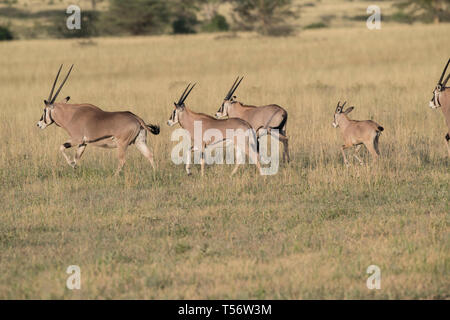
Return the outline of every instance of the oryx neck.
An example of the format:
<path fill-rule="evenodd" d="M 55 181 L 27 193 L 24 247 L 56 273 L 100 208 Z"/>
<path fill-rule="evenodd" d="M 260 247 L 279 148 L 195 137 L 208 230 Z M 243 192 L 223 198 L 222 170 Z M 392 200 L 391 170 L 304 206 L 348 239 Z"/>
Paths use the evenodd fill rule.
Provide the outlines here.
<path fill-rule="evenodd" d="M 179 113 L 178 120 L 181 127 L 185 129 L 189 130 L 190 127 L 193 126 L 193 122 L 195 121 L 194 116 L 195 118 L 195 112 L 192 111 L 186 107 L 184 107 L 184 111 Z"/>
<path fill-rule="evenodd" d="M 351 120 L 348 118 L 346 114 L 342 114 L 339 118 L 339 125 L 343 130 L 349 125 Z"/>
<path fill-rule="evenodd" d="M 59 126 L 65 128 L 69 119 L 71 119 L 74 111 L 76 111 L 69 107 L 72 105 L 66 104 L 57 103 L 51 111 L 50 115 L 52 119 L 58 127 Z"/>

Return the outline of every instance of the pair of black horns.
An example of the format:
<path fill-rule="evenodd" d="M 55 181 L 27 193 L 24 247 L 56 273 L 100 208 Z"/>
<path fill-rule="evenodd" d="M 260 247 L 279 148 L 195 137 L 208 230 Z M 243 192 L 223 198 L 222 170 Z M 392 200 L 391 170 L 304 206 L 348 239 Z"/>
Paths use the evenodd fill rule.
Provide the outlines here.
<path fill-rule="evenodd" d="M 339 101 L 336 108 L 336 112 L 339 108 L 344 109 L 342 108 L 346 105 L 347 101 L 345 101 L 342 105 L 341 107 L 340 102 L 341 101 Z"/>
<path fill-rule="evenodd" d="M 195 87 L 196 83 L 195 82 L 192 86 L 191 85 L 191 83 L 190 82 L 184 91 L 179 99 L 179 101 L 175 104 L 179 106 L 183 104 L 186 99 L 194 87 Z M 191 88 L 189 89 L 190 86 L 191 86 Z M 188 88 L 189 90 L 188 92 Z"/>
<path fill-rule="evenodd" d="M 225 98 L 225 100 L 229 100 L 232 96 L 236 90 L 237 88 L 240 84 L 244 77 L 242 77 L 239 81 L 239 76 L 238 76 L 230 89 L 227 94 Z"/>
<path fill-rule="evenodd" d="M 47 100 L 49 104 L 53 104 L 55 101 L 61 90 L 68 78 L 72 70 L 74 65 L 71 66 L 65 78 L 58 89 L 54 96 L 52 97 L 54 89 L 60 74 L 63 65 L 61 64 L 53 84 L 48 100 Z"/>

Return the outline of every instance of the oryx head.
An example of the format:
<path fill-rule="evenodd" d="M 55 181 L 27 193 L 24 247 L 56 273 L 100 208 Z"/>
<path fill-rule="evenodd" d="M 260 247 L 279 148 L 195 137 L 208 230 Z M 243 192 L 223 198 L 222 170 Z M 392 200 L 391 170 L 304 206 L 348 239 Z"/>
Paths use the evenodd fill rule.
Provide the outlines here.
<path fill-rule="evenodd" d="M 343 110 L 346 103 L 346 100 L 341 106 L 339 101 L 336 108 L 334 116 L 334 119 L 332 124 L 335 128 L 339 127 L 339 123 L 341 118 L 345 116 L 349 113 L 355 108 L 352 106 L 348 108 L 344 111 Z"/>
<path fill-rule="evenodd" d="M 237 77 L 235 81 L 225 97 L 223 102 L 219 109 L 216 113 L 216 117 L 219 118 L 228 116 L 229 112 L 228 113 L 229 109 L 235 100 L 237 96 L 233 96 L 234 93 L 237 88 L 243 79 L 243 76 L 239 81 L 239 77 Z"/>
<path fill-rule="evenodd" d="M 191 87 L 191 83 L 189 83 L 179 99 L 178 102 L 174 102 L 175 107 L 167 123 L 169 125 L 167 126 L 172 126 L 179 122 L 179 117 L 181 113 L 185 111 L 185 106 L 184 102 L 196 84 L 194 83 Z"/>
<path fill-rule="evenodd" d="M 54 108 L 54 103 L 56 99 L 67 79 L 71 71 L 72 71 L 73 65 L 72 65 L 63 81 L 53 97 L 52 97 L 55 86 L 62 68 L 62 64 L 59 69 L 53 84 L 48 100 L 44 100 L 44 105 L 45 105 L 42 116 L 41 117 L 37 124 L 38 128 L 44 129 L 49 125 L 50 125 L 55 122 L 52 116 L 52 112 Z M 66 102 L 68 101 L 69 97 L 67 97 Z"/>
<path fill-rule="evenodd" d="M 450 62 L 450 58 L 445 67 L 437 84 L 437 85 L 433 91 L 433 96 L 429 103 L 429 107 L 434 108 L 432 109 L 437 108 L 441 106 L 439 99 L 440 93 L 444 91 L 446 89 L 446 85 L 450 77 L 450 73 L 443 82 L 442 81 L 445 75 L 448 66 Z"/>

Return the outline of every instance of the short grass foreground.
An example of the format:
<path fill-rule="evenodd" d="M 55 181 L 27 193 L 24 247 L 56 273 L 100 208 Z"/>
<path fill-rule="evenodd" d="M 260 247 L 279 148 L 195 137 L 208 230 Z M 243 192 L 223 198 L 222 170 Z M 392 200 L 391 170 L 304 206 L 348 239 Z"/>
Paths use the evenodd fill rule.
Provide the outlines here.
<path fill-rule="evenodd" d="M 450 298 L 449 209 L 450 174 L 444 139 L 446 129 L 441 111 L 428 109 L 428 101 L 450 50 L 447 33 L 448 26 L 393 26 L 370 32 L 363 23 L 360 28 L 305 31 L 296 37 L 271 39 L 242 34 L 234 38 L 217 38 L 211 35 L 168 37 L 151 37 L 95 40 L 96 45 L 81 45 L 76 41 L 20 41 L 0 45 L 0 71 L 0 179 L 0 298 L 172 299 L 223 298 L 247 299 L 392 298 Z M 203 179 L 196 165 L 190 177 L 170 160 L 172 129 L 165 125 L 175 101 L 188 82 L 199 83 L 185 103 L 193 110 L 214 114 L 236 75 L 246 76 L 236 93 L 240 101 L 253 104 L 278 103 L 289 112 L 287 132 L 290 139 L 291 163 L 282 165 L 277 175 L 258 177 L 254 166 L 243 166 L 233 178 L 228 177 L 233 166 L 209 166 Z M 73 102 L 91 102 L 107 110 L 129 109 L 148 122 L 161 124 L 161 135 L 148 137 L 159 168 L 154 173 L 146 159 L 131 147 L 122 175 L 113 178 L 117 152 L 88 147 L 77 170 L 68 167 L 58 149 L 68 135 L 55 125 L 41 131 L 36 127 L 59 63 L 76 65 L 59 98 L 70 95 Z M 373 119 L 385 128 L 380 140 L 381 160 L 375 164 L 367 153 L 362 153 L 365 164 L 345 167 L 339 148 L 342 143 L 338 131 L 331 126 L 338 99 L 355 106 L 351 119 Z M 78 265 L 81 269 L 81 290 L 66 289 L 67 266 Z M 369 290 L 366 285 L 369 265 L 377 265 L 381 271 L 381 290 Z"/>

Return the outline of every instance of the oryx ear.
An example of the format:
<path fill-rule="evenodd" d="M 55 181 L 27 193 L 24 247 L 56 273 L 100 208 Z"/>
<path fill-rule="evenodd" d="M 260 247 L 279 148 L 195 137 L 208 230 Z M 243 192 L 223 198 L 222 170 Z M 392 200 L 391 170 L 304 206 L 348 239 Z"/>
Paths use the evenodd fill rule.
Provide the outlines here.
<path fill-rule="evenodd" d="M 345 114 L 347 114 L 351 112 L 352 110 L 353 112 L 354 106 L 350 106 L 352 107 L 347 108 L 344 113 Z"/>

